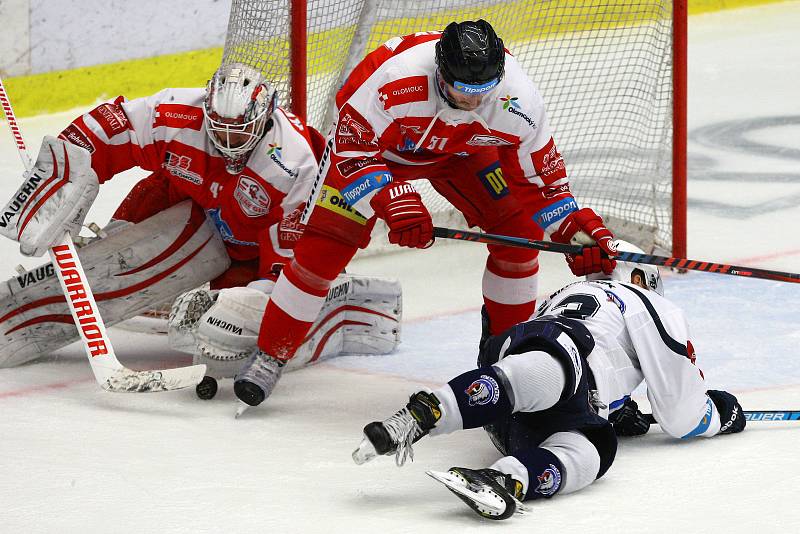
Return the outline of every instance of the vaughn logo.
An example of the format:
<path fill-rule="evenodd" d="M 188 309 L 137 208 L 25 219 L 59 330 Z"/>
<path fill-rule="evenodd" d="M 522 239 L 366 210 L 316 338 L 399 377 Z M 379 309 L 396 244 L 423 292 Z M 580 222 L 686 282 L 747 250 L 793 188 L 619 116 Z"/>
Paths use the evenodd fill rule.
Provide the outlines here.
<path fill-rule="evenodd" d="M 296 178 L 299 173 L 296 169 L 289 169 L 282 161 L 281 146 L 274 144 L 269 144 L 269 148 L 267 153 L 271 160 L 277 164 L 280 168 L 292 178 Z"/>
<path fill-rule="evenodd" d="M 7 228 L 12 219 L 17 215 L 24 205 L 26 200 L 28 200 L 36 191 L 37 186 L 39 185 L 43 178 L 33 173 L 18 191 L 16 196 L 12 200 L 4 209 L 2 215 L 0 215 L 0 228 Z"/>
<path fill-rule="evenodd" d="M 329 289 L 325 302 L 328 302 L 332 300 L 336 299 L 349 292 L 350 282 L 348 281 L 333 287 Z"/>
<path fill-rule="evenodd" d="M 212 316 L 209 316 L 206 321 L 209 325 L 213 326 L 225 331 L 230 332 L 237 335 L 242 335 L 243 331 L 242 327 Z"/>
<path fill-rule="evenodd" d="M 202 177 L 198 174 L 189 170 L 192 161 L 190 157 L 182 155 L 180 155 L 167 151 L 165 154 L 165 161 L 161 166 L 172 175 L 190 182 L 197 185 L 201 185 L 203 181 Z"/>
<path fill-rule="evenodd" d="M 32 271 L 28 271 L 21 275 L 16 277 L 17 281 L 21 289 L 36 283 L 53 277 L 55 273 L 52 263 L 50 263 L 38 267 Z"/>
<path fill-rule="evenodd" d="M 499 99 L 503 102 L 503 109 L 514 115 L 518 116 L 528 123 L 530 127 L 536 129 L 537 127 L 535 123 L 529 116 L 524 113 L 520 111 L 521 106 L 518 102 L 518 98 L 507 95 Z"/>

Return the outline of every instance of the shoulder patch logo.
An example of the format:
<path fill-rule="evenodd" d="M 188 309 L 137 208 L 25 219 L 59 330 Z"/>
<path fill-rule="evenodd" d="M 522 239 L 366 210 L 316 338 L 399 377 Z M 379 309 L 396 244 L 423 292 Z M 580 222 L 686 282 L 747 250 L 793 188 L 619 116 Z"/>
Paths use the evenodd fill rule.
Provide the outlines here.
<path fill-rule="evenodd" d="M 421 75 L 403 78 L 387 83 L 378 90 L 379 99 L 383 104 L 385 111 L 394 106 L 418 102 L 427 101 L 429 97 L 427 76 Z"/>

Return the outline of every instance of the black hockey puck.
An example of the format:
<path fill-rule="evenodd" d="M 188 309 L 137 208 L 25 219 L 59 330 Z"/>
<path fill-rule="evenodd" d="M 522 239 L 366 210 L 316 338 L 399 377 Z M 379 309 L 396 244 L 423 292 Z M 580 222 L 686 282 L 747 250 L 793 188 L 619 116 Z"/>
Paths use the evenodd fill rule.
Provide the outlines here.
<path fill-rule="evenodd" d="M 246 380 L 239 380 L 234 383 L 234 391 L 238 399 L 251 406 L 258 406 L 266 397 L 264 391 L 257 385 Z"/>
<path fill-rule="evenodd" d="M 202 380 L 196 387 L 196 393 L 199 398 L 205 400 L 209 400 L 213 398 L 216 394 L 218 390 L 218 385 L 217 380 L 210 376 L 205 376 Z"/>

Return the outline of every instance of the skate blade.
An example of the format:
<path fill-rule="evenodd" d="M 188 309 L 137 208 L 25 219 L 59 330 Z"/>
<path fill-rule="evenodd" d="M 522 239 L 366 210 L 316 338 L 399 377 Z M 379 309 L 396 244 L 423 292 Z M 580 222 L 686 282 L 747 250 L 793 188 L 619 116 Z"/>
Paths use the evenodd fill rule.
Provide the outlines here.
<path fill-rule="evenodd" d="M 444 485 L 450 490 L 465 497 L 474 502 L 487 509 L 495 512 L 499 515 L 505 511 L 506 505 L 502 499 L 495 499 L 487 494 L 474 492 L 467 487 L 462 479 L 448 472 L 426 471 L 426 474 Z"/>
<path fill-rule="evenodd" d="M 378 456 L 376 449 L 368 438 L 364 437 L 356 450 L 353 451 L 352 456 L 353 461 L 358 465 L 362 465 L 372 460 Z"/>
<path fill-rule="evenodd" d="M 251 406 L 241 401 L 239 401 L 239 405 L 234 415 L 234 418 L 237 419 Z"/>

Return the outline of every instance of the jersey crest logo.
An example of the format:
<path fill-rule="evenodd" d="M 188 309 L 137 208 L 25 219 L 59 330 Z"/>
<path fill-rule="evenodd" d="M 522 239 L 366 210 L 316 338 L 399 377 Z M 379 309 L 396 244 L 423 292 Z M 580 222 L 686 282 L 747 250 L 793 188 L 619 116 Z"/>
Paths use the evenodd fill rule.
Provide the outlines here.
<path fill-rule="evenodd" d="M 554 464 L 549 464 L 542 474 L 537 476 L 538 484 L 535 492 L 545 496 L 550 496 L 556 493 L 560 489 L 561 479 L 561 475 L 559 470 Z"/>
<path fill-rule="evenodd" d="M 269 212 L 271 204 L 271 200 L 263 185 L 257 181 L 245 175 L 241 175 L 237 183 L 234 193 L 234 197 L 245 214 L 249 217 L 257 217 L 265 215 Z"/>
<path fill-rule="evenodd" d="M 338 124 L 336 128 L 336 143 L 338 151 L 370 151 L 378 148 L 373 130 L 368 126 L 368 122 L 350 105 L 346 104 L 340 113 Z"/>
<path fill-rule="evenodd" d="M 562 156 L 558 151 L 551 136 L 546 145 L 539 150 L 531 154 L 531 158 L 534 168 L 543 181 L 545 185 L 549 185 L 560 179 L 566 178 L 566 168 Z"/>
<path fill-rule="evenodd" d="M 498 383 L 493 377 L 486 375 L 481 375 L 479 379 L 473 382 L 465 391 L 469 398 L 468 401 L 469 406 L 481 405 L 485 405 L 490 403 L 495 404 L 498 402 L 500 394 Z"/>

